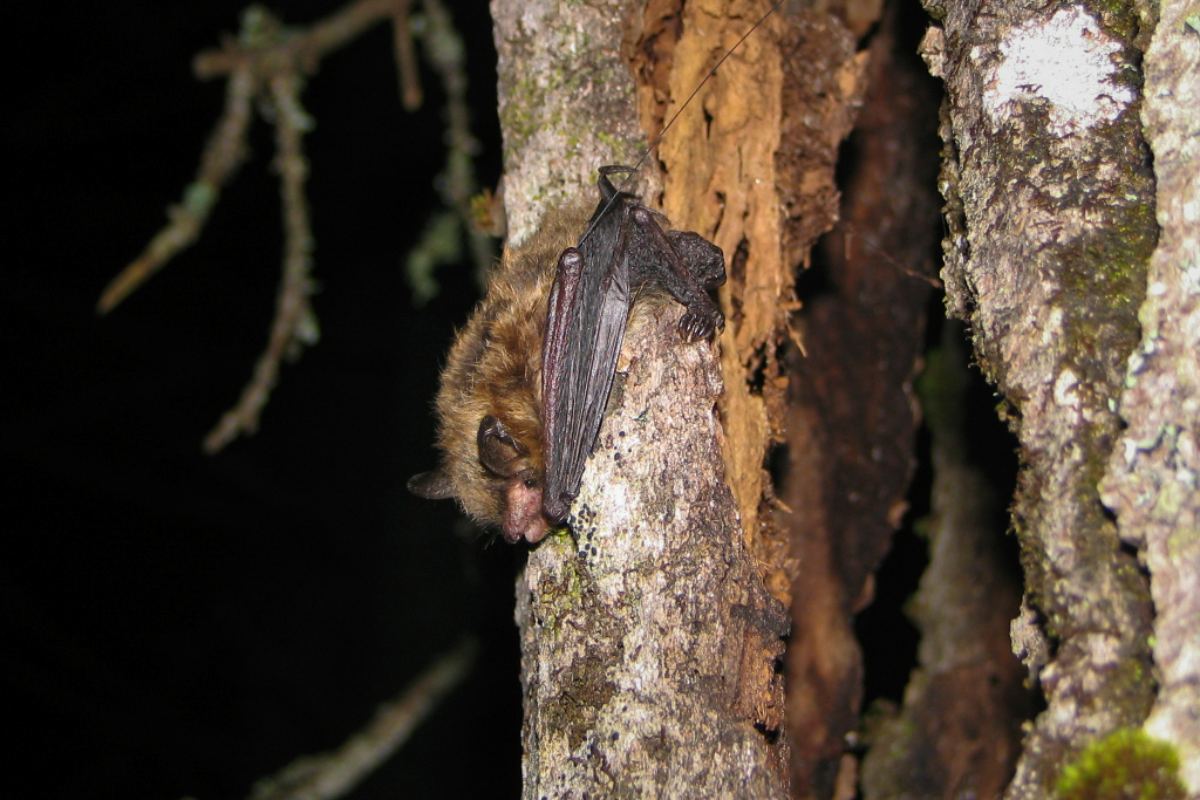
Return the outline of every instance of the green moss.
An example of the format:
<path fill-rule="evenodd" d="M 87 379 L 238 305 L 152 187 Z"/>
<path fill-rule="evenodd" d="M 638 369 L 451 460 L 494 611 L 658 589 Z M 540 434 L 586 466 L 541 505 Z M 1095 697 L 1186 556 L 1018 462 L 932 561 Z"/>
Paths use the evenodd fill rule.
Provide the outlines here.
<path fill-rule="evenodd" d="M 1100 18 L 1101 25 L 1123 41 L 1130 42 L 1134 39 L 1140 26 L 1140 22 L 1134 8 L 1134 4 L 1126 0 L 1090 0 L 1088 5 Z"/>
<path fill-rule="evenodd" d="M 533 110 L 538 107 L 544 95 L 535 82 L 526 79 L 520 81 L 509 91 L 509 100 L 502 109 L 501 121 L 509 147 L 515 151 L 520 151 L 536 129 L 537 122 Z"/>
<path fill-rule="evenodd" d="M 1179 760 L 1174 748 L 1166 742 L 1152 738 L 1139 729 L 1124 728 L 1089 744 L 1076 760 L 1063 769 L 1056 783 L 1055 796 L 1059 800 L 1183 800 L 1187 794 L 1178 776 Z"/>
<path fill-rule="evenodd" d="M 1088 6 L 1099 18 L 1101 24 L 1108 32 L 1140 50 L 1145 50 L 1158 17 L 1157 3 L 1138 0 L 1089 0 Z"/>
<path fill-rule="evenodd" d="M 547 579 L 541 583 L 538 602 L 538 606 L 543 614 L 542 625 L 547 632 L 552 634 L 557 631 L 559 613 L 567 613 L 582 606 L 590 586 L 587 576 L 583 574 L 581 564 L 573 556 L 573 538 L 569 535 L 548 537 L 541 546 L 561 551 L 555 556 L 561 565 L 556 579 Z"/>

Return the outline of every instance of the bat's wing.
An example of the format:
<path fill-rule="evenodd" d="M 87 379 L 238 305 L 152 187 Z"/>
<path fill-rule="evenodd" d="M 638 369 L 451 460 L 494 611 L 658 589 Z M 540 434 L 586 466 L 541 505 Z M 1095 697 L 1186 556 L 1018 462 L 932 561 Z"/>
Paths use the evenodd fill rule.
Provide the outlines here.
<path fill-rule="evenodd" d="M 585 462 L 593 447 L 607 403 L 635 290 L 648 284 L 663 288 L 687 308 L 678 326 L 687 340 L 704 339 L 723 326 L 723 316 L 705 291 L 724 280 L 724 256 L 719 248 L 693 232 L 663 231 L 652 214 L 632 195 L 616 190 L 607 175 L 632 171 L 630 167 L 608 166 L 600 169 L 601 201 L 577 247 L 568 249 L 561 254 L 551 294 L 543 352 L 542 388 L 544 455 L 543 513 L 553 522 L 562 522 L 579 489 Z"/>
<path fill-rule="evenodd" d="M 619 197 L 613 207 L 595 218 L 589 235 L 575 248 L 568 248 L 560 257 L 555 281 L 551 291 L 547 328 L 543 351 L 543 425 L 545 464 L 543 511 L 554 523 L 563 521 L 580 485 L 584 466 L 600 427 L 610 391 L 632 301 L 629 267 L 625 200 Z"/>

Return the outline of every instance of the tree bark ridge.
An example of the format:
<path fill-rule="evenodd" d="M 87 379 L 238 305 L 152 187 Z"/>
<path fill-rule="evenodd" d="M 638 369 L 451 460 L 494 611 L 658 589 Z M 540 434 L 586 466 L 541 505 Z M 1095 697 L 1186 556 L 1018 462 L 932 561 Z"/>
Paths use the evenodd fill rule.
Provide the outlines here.
<path fill-rule="evenodd" d="M 1119 411 L 1127 426 L 1113 450 L 1102 489 L 1104 502 L 1116 515 L 1121 538 L 1135 546 L 1149 571 L 1155 608 L 1154 656 L 1160 690 L 1144 729 L 1178 748 L 1184 781 L 1192 795 L 1200 796 L 1200 379 L 1200 151 L 1200 35 L 1195 16 L 1188 22 L 1185 4 L 1165 3 L 1144 61 L 1145 80 L 1142 119 L 1154 157 L 1157 221 L 1161 231 L 1149 270 L 1147 295 L 1139 313 L 1143 338 L 1128 364 Z"/>
<path fill-rule="evenodd" d="M 1141 724 L 1153 698 L 1149 647 L 1151 607 L 1147 583 L 1100 502 L 1097 486 L 1118 434 L 1116 406 L 1128 356 L 1138 340 L 1137 309 L 1144 293 L 1146 266 L 1155 241 L 1153 178 L 1144 160 L 1136 85 L 1138 21 L 1129 8 L 1036 7 L 988 2 L 928 2 L 943 24 L 926 38 L 923 49 L 933 72 L 945 79 L 943 188 L 950 232 L 944 243 L 948 311 L 971 324 L 977 360 L 1005 398 L 1007 421 L 1020 442 L 1021 471 L 1012 513 L 1027 578 L 1022 612 L 1013 626 L 1014 647 L 1043 691 L 1048 706 L 1029 730 L 1009 797 L 1047 797 L 1061 769 L 1089 740 L 1121 727 Z"/>

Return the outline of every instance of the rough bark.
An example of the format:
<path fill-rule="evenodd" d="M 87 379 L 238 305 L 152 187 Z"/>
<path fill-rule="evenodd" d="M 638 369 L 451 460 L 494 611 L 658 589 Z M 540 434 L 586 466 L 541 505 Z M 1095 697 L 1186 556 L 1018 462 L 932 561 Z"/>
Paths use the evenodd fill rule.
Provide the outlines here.
<path fill-rule="evenodd" d="M 1144 730 L 1178 748 L 1183 778 L 1193 796 L 1200 796 L 1200 354 L 1200 109 L 1200 18 L 1187 16 L 1185 3 L 1165 3 L 1145 57 L 1142 120 L 1154 159 L 1159 243 L 1150 262 L 1146 298 L 1139 313 L 1143 338 L 1127 364 L 1119 412 L 1127 427 L 1112 452 L 1102 489 L 1104 502 L 1115 514 L 1121 539 L 1138 548 L 1139 558 L 1148 570 L 1155 609 L 1153 652 L 1159 691 Z"/>
<path fill-rule="evenodd" d="M 682 345 L 672 327 L 673 306 L 626 339 L 616 389 L 571 517 L 571 533 L 549 539 L 533 552 L 518 586 L 517 620 L 522 632 L 525 797 L 786 796 L 786 737 L 782 737 L 782 684 L 776 668 L 787 620 L 779 603 L 768 594 L 753 552 L 757 535 L 738 514 L 761 503 L 762 488 L 741 488 L 726 470 L 715 404 L 722 385 L 716 349 L 704 344 Z M 494 3 L 506 169 L 505 198 L 512 238 L 522 239 L 552 203 L 592 193 L 596 166 L 637 160 L 638 92 L 643 123 L 655 124 L 651 106 L 670 111 L 682 101 L 677 82 L 690 91 L 713 61 L 766 9 L 762 4 L 733 9 L 692 4 L 687 13 L 705 15 L 703 27 L 668 3 Z M 750 200 L 762 160 L 753 157 L 732 185 L 703 180 L 657 194 L 654 179 L 643 183 L 643 199 L 665 206 L 673 227 L 696 230 L 721 244 L 729 256 L 748 235 L 739 226 L 778 227 L 778 203 Z M 730 61 L 666 139 L 705 152 L 729 124 L 724 107 L 707 106 L 731 72 L 748 69 L 739 57 L 778 66 L 778 51 L 769 36 Z M 664 155 L 670 177 L 695 178 L 686 155 L 674 161 Z M 767 79 L 746 92 L 746 103 L 762 92 L 779 94 L 778 82 Z M 770 123 L 744 138 L 743 146 L 779 135 Z M 731 446 L 766 452 L 765 427 L 759 436 Z M 720 44 L 688 38 L 698 26 L 719 37 Z M 727 308 L 726 342 L 740 325 Z M 772 245 L 768 236 L 754 258 L 766 261 Z M 746 382 L 741 363 L 735 359 L 737 382 Z M 761 277 L 757 261 L 745 275 Z"/>
<path fill-rule="evenodd" d="M 781 655 L 788 622 L 780 604 L 768 595 L 744 544 L 733 499 L 723 478 L 714 404 L 722 386 L 716 362 L 707 344 L 679 345 L 674 311 L 664 314 L 625 352 L 631 360 L 602 432 L 601 446 L 588 464 L 589 476 L 571 515 L 572 535 L 557 537 L 531 556 L 518 590 L 526 712 L 524 729 L 526 797 L 585 797 L 786 796 L 786 751 L 779 746 L 781 684 L 773 663 Z"/>
<path fill-rule="evenodd" d="M 1149 645 L 1151 610 L 1148 582 L 1100 501 L 1097 487 L 1119 436 L 1117 409 L 1129 356 L 1139 341 L 1137 310 L 1143 299 L 1148 259 L 1155 245 L 1154 186 L 1140 130 L 1139 63 L 1144 23 L 1129 6 L 1111 5 L 931 1 L 926 6 L 940 21 L 923 46 L 932 71 L 945 80 L 943 189 L 949 233 L 944 243 L 948 311 L 971 324 L 976 359 L 1006 400 L 1005 416 L 1020 443 L 1021 470 L 1011 516 L 1022 548 L 1026 585 L 1021 614 L 1012 626 L 1013 645 L 1048 704 L 1027 733 L 1009 797 L 1049 796 L 1061 771 L 1088 741 L 1144 720 L 1154 696 Z"/>

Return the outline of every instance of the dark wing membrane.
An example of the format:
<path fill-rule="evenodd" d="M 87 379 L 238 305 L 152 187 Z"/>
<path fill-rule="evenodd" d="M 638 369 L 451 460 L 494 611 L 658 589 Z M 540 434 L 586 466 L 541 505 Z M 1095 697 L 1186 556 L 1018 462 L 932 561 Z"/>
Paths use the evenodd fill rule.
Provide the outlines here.
<path fill-rule="evenodd" d="M 585 462 L 594 445 L 608 399 L 630 309 L 631 295 L 625 219 L 628 211 L 623 197 L 601 216 L 577 250 L 581 262 L 577 272 L 567 258 L 574 250 L 565 251 L 551 294 L 548 326 L 543 353 L 543 390 L 545 453 L 545 485 L 543 491 L 543 509 L 547 517 L 556 522 L 563 521 L 580 485 Z"/>

